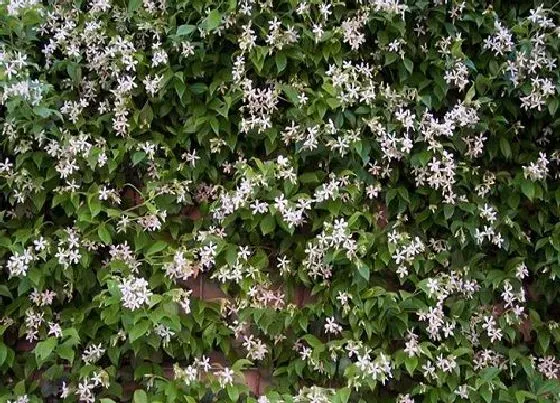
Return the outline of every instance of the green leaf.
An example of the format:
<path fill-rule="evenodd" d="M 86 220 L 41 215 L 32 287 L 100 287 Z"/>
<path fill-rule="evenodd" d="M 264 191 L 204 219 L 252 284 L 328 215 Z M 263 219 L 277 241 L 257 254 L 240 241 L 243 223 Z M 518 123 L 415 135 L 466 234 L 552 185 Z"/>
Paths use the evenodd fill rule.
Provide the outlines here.
<path fill-rule="evenodd" d="M 479 391 L 480 395 L 486 402 L 490 403 L 492 400 L 492 392 L 488 384 L 484 384 L 480 387 Z"/>
<path fill-rule="evenodd" d="M 199 82 L 197 82 L 189 85 L 189 89 L 195 94 L 199 94 L 199 95 L 207 91 L 208 90 L 208 86 L 206 84 Z"/>
<path fill-rule="evenodd" d="M 405 360 L 405 366 L 410 376 L 413 377 L 414 370 L 415 370 L 418 364 L 418 358 L 413 356 L 414 357 L 407 357 Z"/>
<path fill-rule="evenodd" d="M 67 72 L 69 77 L 75 82 L 79 82 L 81 79 L 81 68 L 79 64 L 78 63 L 70 62 L 67 66 Z"/>
<path fill-rule="evenodd" d="M 33 194 L 32 201 L 36 209 L 39 211 L 41 210 L 44 204 L 46 198 L 46 194 L 43 190 L 42 192 L 38 192 Z"/>
<path fill-rule="evenodd" d="M 546 330 L 543 329 L 538 332 L 537 340 L 542 351 L 542 355 L 546 355 L 550 342 L 550 333 Z"/>
<path fill-rule="evenodd" d="M 133 398 L 133 402 L 136 403 L 148 403 L 148 399 L 147 395 L 145 391 L 139 389 L 134 392 Z"/>
<path fill-rule="evenodd" d="M 256 47 L 255 47 L 254 51 L 250 53 L 249 58 L 252 63 L 257 71 L 260 72 L 263 68 L 266 56 L 268 52 L 268 48 L 264 46 L 258 46 Z M 290 98 L 291 101 L 295 103 L 297 102 L 297 93 L 296 96 L 295 101 Z"/>
<path fill-rule="evenodd" d="M 186 90 L 186 84 L 181 80 L 176 78 L 176 79 L 173 80 L 174 86 L 174 88 L 178 96 L 182 101 Z"/>
<path fill-rule="evenodd" d="M 102 242 L 103 242 L 107 245 L 111 244 L 112 241 L 110 232 L 108 228 L 106 223 L 101 223 L 98 228 L 98 235 Z"/>
<path fill-rule="evenodd" d="M 0 296 L 4 296 L 9 298 L 13 298 L 13 297 L 7 286 L 2 284 L 1 286 L 0 284 Z"/>
<path fill-rule="evenodd" d="M 0 342 L 0 367 L 6 360 L 8 352 L 8 348 L 6 346 L 3 342 Z"/>
<path fill-rule="evenodd" d="M 414 67 L 414 63 L 410 60 L 405 58 L 404 60 L 404 64 L 407 71 L 411 74 L 412 74 Z"/>
<path fill-rule="evenodd" d="M 508 139 L 504 137 L 500 137 L 500 148 L 502 155 L 508 159 L 512 156 L 511 149 Z"/>
<path fill-rule="evenodd" d="M 298 181 L 303 184 L 310 184 L 322 182 L 317 172 L 308 172 L 299 176 Z"/>
<path fill-rule="evenodd" d="M 181 35 L 179 36 L 187 35 L 193 32 L 196 28 L 196 26 L 194 25 L 188 24 L 184 24 L 177 27 L 176 35 Z"/>
<path fill-rule="evenodd" d="M 88 197 L 88 204 L 89 210 L 91 214 L 91 218 L 95 217 L 100 213 L 102 206 L 97 194 L 93 194 Z"/>
<path fill-rule="evenodd" d="M 443 205 L 444 212 L 444 216 L 446 220 L 448 220 L 452 218 L 454 214 L 455 208 L 455 207 L 453 204 L 447 203 Z"/>
<path fill-rule="evenodd" d="M 358 265 L 358 272 L 362 278 L 363 278 L 367 281 L 369 281 L 370 275 L 370 269 L 367 265 L 362 262 L 359 262 L 362 264 Z"/>
<path fill-rule="evenodd" d="M 143 108 L 140 112 L 139 114 L 138 123 L 140 128 L 145 128 L 150 127 L 152 121 L 154 116 L 153 111 L 147 101 Z"/>
<path fill-rule="evenodd" d="M 163 250 L 168 246 L 168 242 L 161 240 L 157 240 L 159 241 L 154 242 L 148 249 L 145 254 L 147 256 L 152 255 Z"/>
<path fill-rule="evenodd" d="M 52 113 L 54 111 L 45 107 L 35 107 L 34 109 L 33 107 L 33 112 L 37 115 L 43 118 L 48 118 Z"/>
<path fill-rule="evenodd" d="M 465 97 L 465 101 L 466 103 L 470 103 L 474 98 L 476 89 L 474 83 L 469 89 Z"/>
<path fill-rule="evenodd" d="M 71 345 L 66 342 L 63 344 L 59 345 L 57 349 L 57 353 L 59 357 L 70 362 L 71 363 L 73 363 L 75 355 L 75 353 Z"/>
<path fill-rule="evenodd" d="M 17 395 L 24 395 L 25 393 L 25 380 L 22 380 L 17 383 L 13 389 L 13 393 L 14 393 Z"/>
<path fill-rule="evenodd" d="M 132 343 L 142 336 L 145 335 L 150 327 L 150 322 L 146 320 L 142 320 L 133 326 L 133 327 L 129 332 L 129 339 L 131 343 Z"/>
<path fill-rule="evenodd" d="M 560 394 L 560 385 L 557 380 L 546 380 L 543 384 L 538 387 L 537 393 L 539 396 L 543 396 L 543 397 L 550 394 L 558 395 L 559 392 Z"/>
<path fill-rule="evenodd" d="M 350 398 L 351 392 L 350 388 L 345 387 L 336 391 L 336 393 L 334 397 L 333 403 L 348 403 Z"/>
<path fill-rule="evenodd" d="M 245 359 L 238 359 L 231 367 L 231 369 L 235 372 L 239 371 L 247 367 L 249 367 L 254 364 L 253 363 L 252 361 Z"/>
<path fill-rule="evenodd" d="M 310 345 L 313 349 L 313 350 L 320 351 L 324 351 L 325 347 L 323 343 L 315 336 L 310 334 L 306 334 L 301 338 Z"/>
<path fill-rule="evenodd" d="M 390 53 L 386 53 L 385 56 L 385 66 L 386 66 L 393 63 L 394 62 L 398 59 L 398 55 L 396 53 L 392 52 Z"/>
<path fill-rule="evenodd" d="M 508 203 L 509 207 L 513 209 L 517 209 L 519 205 L 520 200 L 520 196 L 519 192 L 514 191 L 512 192 L 511 192 L 508 198 Z"/>
<path fill-rule="evenodd" d="M 215 109 L 219 114 L 225 118 L 228 118 L 229 114 L 229 107 L 225 102 L 217 108 Z"/>
<path fill-rule="evenodd" d="M 275 61 L 278 73 L 282 72 L 286 67 L 287 63 L 287 59 L 285 54 L 282 52 L 277 52 L 275 56 Z"/>
<path fill-rule="evenodd" d="M 270 213 L 267 213 L 261 221 L 260 220 L 259 226 L 264 236 L 265 235 L 272 232 L 273 232 L 276 226 L 276 220 L 274 215 Z"/>
<path fill-rule="evenodd" d="M 235 402 L 239 400 L 239 393 L 238 388 L 234 385 L 228 385 L 227 388 L 227 392 L 228 396 L 231 400 Z"/>
<path fill-rule="evenodd" d="M 500 373 L 500 369 L 496 367 L 490 367 L 484 369 L 480 371 L 479 376 L 482 381 L 486 382 L 490 382 L 496 378 L 499 374 Z"/>
<path fill-rule="evenodd" d="M 219 122 L 217 118 L 213 116 L 212 116 L 208 119 L 210 124 L 210 125 L 215 134 L 219 134 L 220 126 Z"/>
<path fill-rule="evenodd" d="M 129 0 L 128 5 L 128 12 L 131 13 L 135 12 L 139 7 L 142 3 L 142 0 Z"/>
<path fill-rule="evenodd" d="M 389 206 L 392 200 L 396 197 L 398 193 L 397 189 L 391 188 L 393 189 L 389 189 L 386 194 L 385 201 L 386 205 Z"/>
<path fill-rule="evenodd" d="M 522 192 L 526 195 L 529 200 L 533 200 L 535 196 L 535 185 L 534 183 L 527 180 L 524 180 L 521 184 L 521 188 Z"/>
<path fill-rule="evenodd" d="M 222 20 L 222 16 L 220 12 L 218 10 L 214 9 L 209 14 L 206 21 L 206 25 L 208 30 L 210 31 L 216 28 L 221 25 Z"/>
<path fill-rule="evenodd" d="M 146 157 L 146 153 L 142 151 L 138 151 L 133 154 L 132 159 L 133 165 L 135 166 L 139 163 Z"/>
<path fill-rule="evenodd" d="M 529 391 L 520 390 L 515 392 L 515 397 L 518 403 L 524 403 L 527 399 L 532 400 L 537 398 L 537 396 Z"/>
<path fill-rule="evenodd" d="M 53 351 L 57 344 L 57 339 L 54 337 L 49 337 L 44 341 L 40 342 L 35 346 L 34 351 L 37 363 L 40 366 L 50 355 Z"/>
<path fill-rule="evenodd" d="M 552 117 L 556 114 L 557 108 L 558 110 L 559 101 L 557 97 L 555 97 L 551 99 L 551 100 L 548 104 L 548 108 L 549 112 Z"/>

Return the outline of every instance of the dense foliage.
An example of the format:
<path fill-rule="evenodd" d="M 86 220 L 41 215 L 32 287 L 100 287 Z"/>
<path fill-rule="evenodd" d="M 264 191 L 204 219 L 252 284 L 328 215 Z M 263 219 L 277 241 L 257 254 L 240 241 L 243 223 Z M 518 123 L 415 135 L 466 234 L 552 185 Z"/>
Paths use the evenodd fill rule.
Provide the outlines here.
<path fill-rule="evenodd" d="M 556 5 L 519 1 L 368 0 L 339 2 L 327 0 L 0 0 L 0 334 L 0 400 L 21 403 L 43 401 L 230 402 L 347 402 L 556 401 L 560 400 L 559 319 L 560 233 L 559 70 L 560 20 Z"/>

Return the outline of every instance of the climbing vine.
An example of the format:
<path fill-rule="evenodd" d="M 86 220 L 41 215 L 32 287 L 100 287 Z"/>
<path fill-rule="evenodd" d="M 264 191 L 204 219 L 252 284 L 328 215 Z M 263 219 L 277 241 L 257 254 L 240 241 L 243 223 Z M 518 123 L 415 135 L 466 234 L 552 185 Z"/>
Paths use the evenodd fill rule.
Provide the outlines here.
<path fill-rule="evenodd" d="M 560 29 L 557 2 L 454 0 L 223 0 L 0 0 L 0 400 L 19 403 L 49 401 L 118 402 L 345 402 L 559 401 L 560 204 L 559 79 Z"/>

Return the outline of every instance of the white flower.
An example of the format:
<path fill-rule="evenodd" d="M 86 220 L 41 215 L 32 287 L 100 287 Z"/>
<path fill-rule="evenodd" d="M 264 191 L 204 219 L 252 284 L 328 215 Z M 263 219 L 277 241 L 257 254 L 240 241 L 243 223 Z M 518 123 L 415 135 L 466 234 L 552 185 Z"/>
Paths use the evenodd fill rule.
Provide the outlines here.
<path fill-rule="evenodd" d="M 266 344 L 265 344 L 260 340 L 256 338 L 252 335 L 248 336 L 244 336 L 244 340 L 243 345 L 247 351 L 247 359 L 257 361 L 263 360 L 268 352 L 268 348 Z"/>
<path fill-rule="evenodd" d="M 211 366 L 209 358 L 203 355 L 201 359 L 198 360 L 198 364 L 202 370 L 204 372 L 208 372 L 211 370 Z"/>
<path fill-rule="evenodd" d="M 438 280 L 435 278 L 429 278 L 426 287 L 427 285 L 428 291 L 428 296 L 431 297 L 438 292 L 439 288 Z"/>
<path fill-rule="evenodd" d="M 399 276 L 399 278 L 403 278 L 407 276 L 408 274 L 408 270 L 406 266 L 402 265 L 401 265 L 397 268 L 396 272 Z"/>
<path fill-rule="evenodd" d="M 227 368 L 224 368 L 224 369 L 216 373 L 219 383 L 222 388 L 233 384 L 233 377 L 234 373 L 231 369 Z"/>
<path fill-rule="evenodd" d="M 342 326 L 336 323 L 334 317 L 326 317 L 326 322 L 324 326 L 326 334 L 327 333 L 337 334 L 341 332 L 342 332 Z"/>
<path fill-rule="evenodd" d="M 163 75 L 157 75 L 152 78 L 151 76 L 148 76 L 144 78 L 143 82 L 148 93 L 153 96 L 159 91 L 161 87 L 161 83 L 163 79 Z"/>
<path fill-rule="evenodd" d="M 0 161 L 0 174 L 3 173 L 10 173 L 13 167 L 13 164 L 9 162 L 9 160 L 10 159 L 6 158 L 4 163 L 1 163 Z"/>
<path fill-rule="evenodd" d="M 99 344 L 92 344 L 88 345 L 82 354 L 81 359 L 87 364 L 92 364 L 98 361 L 106 351 L 102 346 L 100 342 Z"/>
<path fill-rule="evenodd" d="M 48 243 L 43 237 L 41 237 L 38 239 L 33 241 L 35 249 L 35 251 L 39 252 L 44 250 L 46 247 Z"/>
<path fill-rule="evenodd" d="M 17 252 L 13 253 L 15 254 L 9 258 L 6 266 L 9 273 L 9 277 L 22 277 L 26 275 L 30 264 L 34 258 L 29 250 L 25 250 L 21 255 Z"/>
<path fill-rule="evenodd" d="M 159 324 L 154 328 L 154 332 L 163 339 L 163 346 L 165 347 L 171 341 L 171 337 L 175 335 L 175 332 L 171 331 L 169 327 L 161 324 Z"/>
<path fill-rule="evenodd" d="M 100 189 L 99 190 L 99 201 L 108 200 L 109 197 L 111 193 L 111 189 L 110 191 L 105 185 Z"/>
<path fill-rule="evenodd" d="M 183 156 L 182 156 L 185 161 L 191 165 L 191 167 L 195 167 L 196 163 L 196 161 L 200 159 L 200 157 L 196 155 L 196 150 L 191 151 L 193 152 L 188 153 L 184 153 Z"/>
<path fill-rule="evenodd" d="M 463 399 L 468 399 L 469 397 L 469 386 L 466 384 L 464 384 L 455 389 L 454 393 L 456 394 Z"/>
<path fill-rule="evenodd" d="M 280 155 L 277 158 L 277 162 L 278 166 L 283 167 L 285 167 L 289 165 L 289 160 L 287 157 Z"/>
<path fill-rule="evenodd" d="M 523 261 L 522 263 L 517 266 L 516 269 L 516 277 L 519 279 L 523 279 L 528 276 L 529 272 L 527 267 Z"/>
<path fill-rule="evenodd" d="M 63 333 L 60 324 L 50 322 L 49 325 L 49 330 L 48 335 L 51 336 L 51 335 L 58 338 L 58 337 L 62 337 Z"/>
<path fill-rule="evenodd" d="M 148 282 L 143 278 L 137 278 L 130 276 L 123 280 L 119 287 L 121 294 L 121 301 L 123 302 L 123 306 L 132 310 L 135 310 L 139 308 L 143 305 L 148 305 L 150 297 L 153 295 L 148 286 Z"/>
<path fill-rule="evenodd" d="M 61 399 L 65 399 L 69 397 L 71 391 L 69 387 L 67 386 L 66 382 L 63 381 L 62 384 L 60 397 Z"/>
<path fill-rule="evenodd" d="M 253 215 L 266 213 L 268 210 L 268 204 L 265 202 L 261 202 L 257 200 L 250 205 L 251 210 Z"/>
<path fill-rule="evenodd" d="M 486 203 L 485 203 L 483 207 L 478 209 L 480 209 L 480 217 L 485 219 L 491 222 L 492 223 L 497 220 L 496 215 L 496 211 L 490 206 Z"/>

